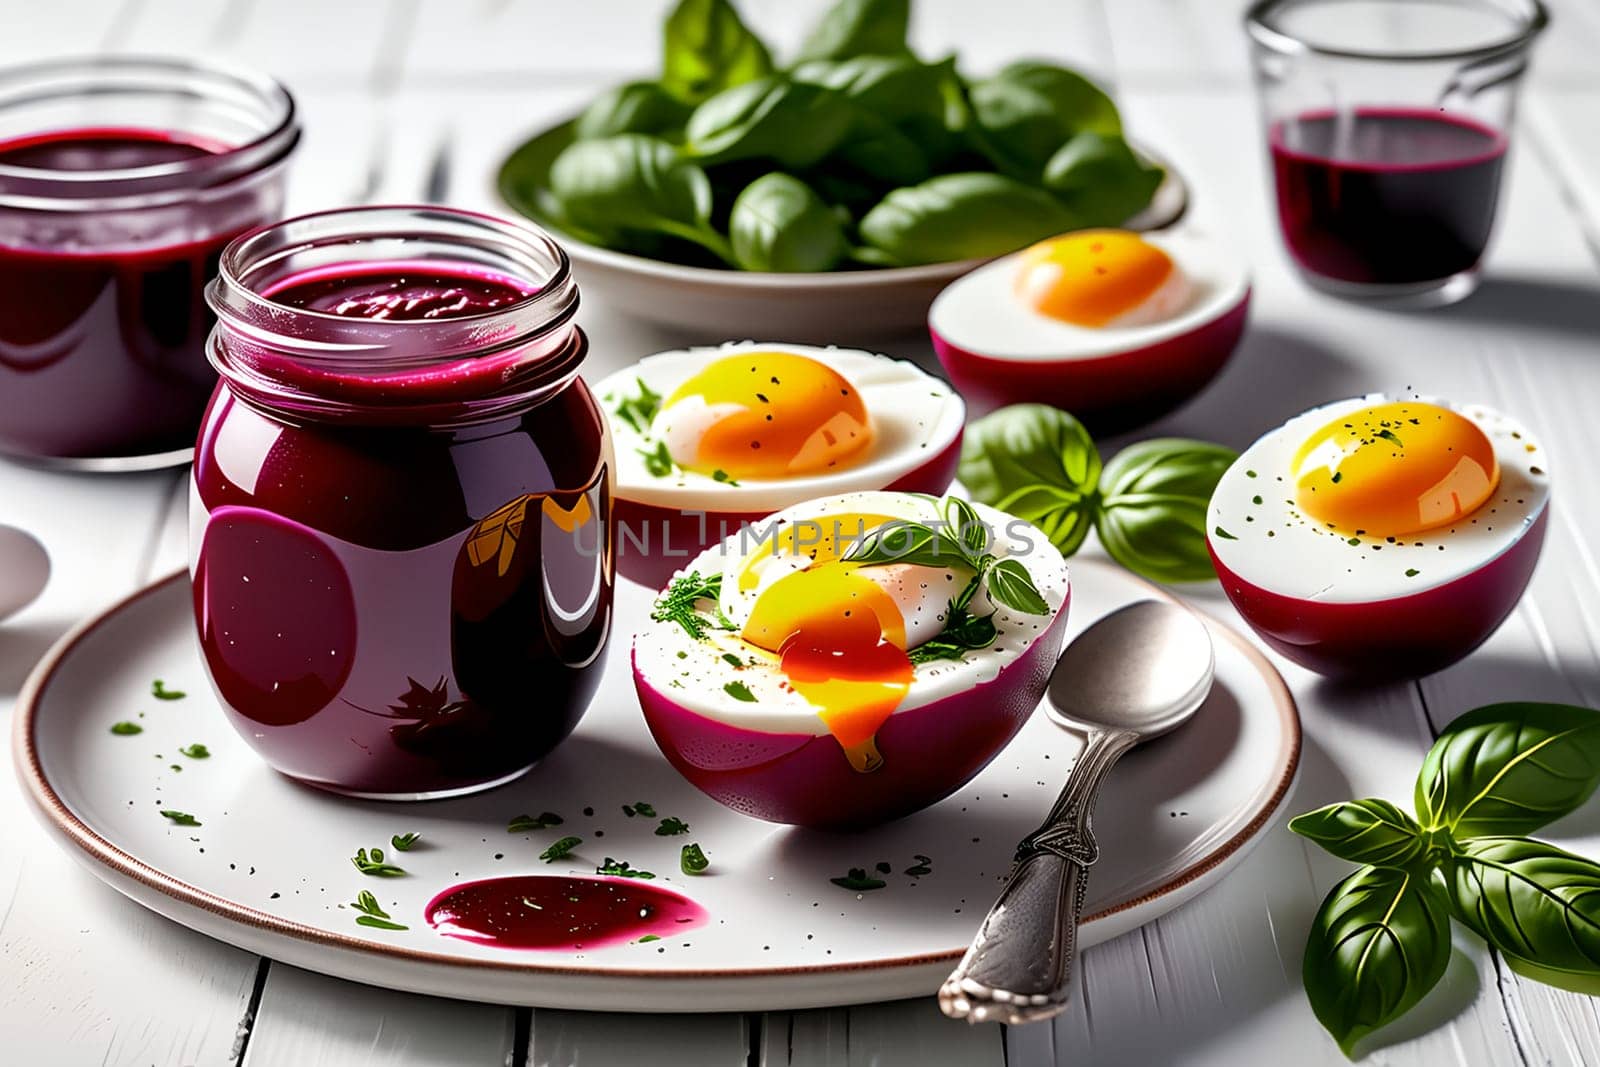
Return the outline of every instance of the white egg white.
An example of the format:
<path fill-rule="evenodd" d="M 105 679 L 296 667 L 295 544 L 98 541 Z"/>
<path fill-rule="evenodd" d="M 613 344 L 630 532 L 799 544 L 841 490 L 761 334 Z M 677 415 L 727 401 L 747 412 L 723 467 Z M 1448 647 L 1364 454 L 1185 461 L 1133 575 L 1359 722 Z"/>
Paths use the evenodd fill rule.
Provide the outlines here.
<path fill-rule="evenodd" d="M 764 732 L 824 735 L 829 732 L 811 704 L 787 686 L 775 656 L 740 639 L 736 630 L 708 629 L 704 640 L 694 638 L 678 624 L 651 620 L 634 638 L 635 667 L 648 683 L 695 713 L 735 726 Z M 1052 611 L 1048 616 L 1027 615 L 992 603 L 985 587 L 975 595 L 972 611 L 986 613 L 991 610 L 998 637 L 989 648 L 967 651 L 960 660 L 939 660 L 916 665 L 909 691 L 894 713 L 932 703 L 989 681 L 1043 635 L 1068 597 L 1068 575 L 1065 561 L 1041 531 L 1027 523 L 981 505 L 973 505 L 992 533 L 991 550 L 998 557 L 1020 559 Z M 938 500 L 915 493 L 859 492 L 799 504 L 774 514 L 769 520 L 706 550 L 678 573 L 734 575 L 752 553 L 772 553 L 771 533 L 793 523 L 853 513 L 886 515 L 922 522 L 940 521 Z M 908 643 L 921 644 L 941 630 L 948 599 L 940 589 L 945 573 L 933 568 L 888 565 L 899 572 L 881 581 L 908 620 Z M 777 577 L 763 574 L 760 589 L 740 592 L 725 578 L 721 609 L 737 627 L 747 618 L 757 596 Z M 737 681 L 755 698 L 752 702 L 734 697 L 726 687 Z M 910 625 L 930 610 L 939 618 L 935 626 L 919 621 Z M 744 665 L 736 667 L 726 657 L 731 655 Z M 962 578 L 946 583 L 959 589 Z"/>
<path fill-rule="evenodd" d="M 1293 460 L 1301 445 L 1320 428 L 1341 415 L 1398 398 L 1374 394 L 1313 408 L 1257 439 L 1223 475 L 1211 499 L 1207 519 L 1208 541 L 1222 564 L 1245 581 L 1283 596 L 1333 603 L 1363 603 L 1410 595 L 1451 582 L 1478 570 L 1515 544 L 1547 507 L 1550 493 L 1548 457 L 1523 427 L 1506 416 L 1477 404 L 1455 404 L 1429 397 L 1413 398 L 1452 409 L 1472 420 L 1491 440 L 1502 473 L 1498 488 L 1482 507 L 1454 524 L 1392 539 L 1335 530 L 1303 513 L 1294 502 Z"/>
<path fill-rule="evenodd" d="M 883 488 L 931 459 L 956 439 L 965 422 L 965 404 L 951 386 L 910 362 L 857 350 L 747 341 L 657 354 L 604 378 L 591 386 L 608 418 L 616 451 L 616 494 L 633 502 L 688 511 L 771 511 L 801 500 L 835 493 Z M 620 400 L 637 395 L 640 380 L 664 399 L 705 366 L 728 355 L 752 351 L 786 352 L 813 358 L 835 370 L 855 387 L 872 421 L 873 439 L 854 463 L 829 473 L 779 479 L 738 479 L 736 485 L 699 472 L 677 469 L 661 477 L 651 474 L 643 455 L 657 447 L 658 439 L 627 424 L 614 413 Z M 682 436 L 668 447 L 677 454 L 691 454 L 703 428 L 716 418 L 715 406 L 702 405 L 701 418 L 691 409 L 674 413 L 674 433 Z"/>
<path fill-rule="evenodd" d="M 1042 313 L 1018 296 L 1015 287 L 1022 252 L 1008 255 L 976 269 L 953 282 L 937 297 L 929 311 L 929 328 L 946 343 L 981 356 L 997 359 L 1060 361 L 1100 358 L 1138 350 L 1191 332 L 1223 316 L 1243 300 L 1250 286 L 1244 265 L 1216 241 L 1192 230 L 1141 234 L 1146 241 L 1168 253 L 1176 271 L 1144 304 L 1104 327 L 1092 328 L 1071 324 Z"/>

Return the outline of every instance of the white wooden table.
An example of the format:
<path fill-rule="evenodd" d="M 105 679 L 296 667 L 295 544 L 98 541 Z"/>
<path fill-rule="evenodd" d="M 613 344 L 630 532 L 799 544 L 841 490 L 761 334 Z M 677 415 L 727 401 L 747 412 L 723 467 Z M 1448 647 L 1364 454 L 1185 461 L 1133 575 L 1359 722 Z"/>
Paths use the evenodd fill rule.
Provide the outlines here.
<path fill-rule="evenodd" d="M 1226 375 L 1198 400 L 1155 429 L 1243 444 L 1297 410 L 1336 397 L 1401 386 L 1502 407 L 1539 431 L 1554 459 L 1556 516 L 1532 590 L 1499 634 L 1467 662 L 1421 682 L 1360 691 L 1335 687 L 1284 663 L 1306 723 L 1303 774 L 1293 811 L 1368 793 L 1408 802 L 1417 762 L 1438 728 L 1462 710 L 1500 698 L 1551 699 L 1600 705 L 1600 500 L 1593 467 L 1600 435 L 1600 0 L 1560 0 L 1523 107 L 1498 236 L 1482 292 L 1456 309 L 1410 316 L 1360 309 L 1314 295 L 1292 279 L 1275 233 L 1236 0 L 920 0 L 918 39 L 932 48 L 956 44 L 978 66 L 1046 46 L 1113 79 L 1133 130 L 1174 159 L 1196 189 L 1196 219 L 1235 242 L 1254 264 L 1258 292 L 1249 338 Z M 1007 1031 L 944 1022 L 931 1000 L 766 1016 L 628 1016 L 504 1008 L 387 992 L 308 974 L 211 941 L 134 906 L 84 872 L 35 826 L 9 774 L 0 777 L 0 1062 L 21 1065 L 414 1065 L 562 1067 L 573 1064 L 1039 1067 L 1051 1063 L 1340 1064 L 1342 1057 L 1316 1024 L 1299 987 L 1301 947 L 1316 904 L 1345 868 L 1279 828 L 1219 887 L 1166 918 L 1085 954 L 1072 1008 L 1054 1024 Z M 654 65 L 661 0 L 589 0 L 4 0 L 0 62 L 101 49 L 231 56 L 279 75 L 299 96 L 308 133 L 291 182 L 294 212 L 354 201 L 413 201 L 442 186 L 452 203 L 493 209 L 486 175 L 516 135 L 571 112 L 598 88 Z M 50 549 L 56 573 L 40 602 L 0 627 L 0 713 L 9 708 L 33 662 L 71 623 L 185 560 L 184 472 L 86 478 L 0 463 L 0 519 L 32 530 Z M 1371 1058 L 1374 1063 L 1600 1064 L 1600 1015 L 1593 1000 L 1524 981 L 1482 946 L 1462 937 L 1445 982 Z M 594 340 L 594 375 L 689 338 L 662 336 L 590 301 L 582 317 Z M 820 2 L 742 0 L 750 21 L 779 40 L 794 38 Z M 1600 854 L 1600 815 L 1574 815 L 1552 831 L 1578 850 Z M 1209 610 L 1232 614 L 1220 594 L 1202 595 Z"/>

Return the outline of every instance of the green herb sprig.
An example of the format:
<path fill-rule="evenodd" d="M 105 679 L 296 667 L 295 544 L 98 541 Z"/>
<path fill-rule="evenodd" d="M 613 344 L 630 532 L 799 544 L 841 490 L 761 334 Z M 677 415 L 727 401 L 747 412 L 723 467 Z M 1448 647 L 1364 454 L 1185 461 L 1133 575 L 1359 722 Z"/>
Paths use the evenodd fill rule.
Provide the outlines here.
<path fill-rule="evenodd" d="M 575 836 L 564 836 L 542 851 L 538 858 L 547 863 L 554 863 L 569 856 L 582 842 L 582 838 Z"/>
<path fill-rule="evenodd" d="M 708 626 L 730 630 L 735 627 L 717 606 L 720 599 L 722 575 L 701 576 L 697 571 L 674 579 L 652 608 L 651 617 L 653 621 L 678 623 L 693 639 L 703 639 Z M 701 602 L 709 602 L 712 606 L 709 611 L 701 608 Z"/>
<path fill-rule="evenodd" d="M 1193 582 L 1215 577 L 1206 541 L 1206 518 L 1211 494 L 1238 453 L 1218 444 L 1170 437 L 1143 441 L 1122 450 L 1102 469 L 1099 453 L 1086 428 L 1074 416 L 1040 403 L 1004 407 L 969 424 L 965 435 L 958 475 L 976 500 L 1035 524 L 1065 556 L 1075 553 L 1093 528 L 1110 557 L 1129 570 L 1161 582 Z M 1219 525 L 1214 532 L 1220 539 L 1237 539 Z"/>
<path fill-rule="evenodd" d="M 644 880 L 653 880 L 656 876 L 653 872 L 633 868 L 627 861 L 619 861 L 607 856 L 603 864 L 596 868 L 595 874 Z"/>
<path fill-rule="evenodd" d="M 652 423 L 661 406 L 662 396 L 653 390 L 640 378 L 635 378 L 637 393 L 632 396 L 626 396 L 616 403 L 612 413 L 640 434 L 648 434 Z"/>
<path fill-rule="evenodd" d="M 384 851 L 380 848 L 375 847 L 370 850 L 363 848 L 357 850 L 350 862 L 363 874 L 376 877 L 390 877 L 403 876 L 408 872 L 396 865 L 386 862 Z"/>
<path fill-rule="evenodd" d="M 356 919 L 358 925 L 379 929 L 395 931 L 408 930 L 407 926 L 393 921 L 388 913 L 379 904 L 376 898 L 370 891 L 362 890 L 351 906 L 361 913 Z"/>
<path fill-rule="evenodd" d="M 1441 733 L 1423 762 L 1415 787 L 1415 817 L 1386 800 L 1371 798 L 1333 804 L 1291 819 L 1289 827 L 1338 857 L 1364 865 L 1329 892 L 1312 923 L 1302 969 L 1305 992 L 1318 1019 L 1348 1056 L 1359 1041 L 1408 1012 L 1444 976 L 1451 950 L 1449 919 L 1453 915 L 1501 954 L 1515 973 L 1564 989 L 1600 994 L 1600 864 L 1525 835 L 1582 806 L 1600 784 L 1600 711 L 1542 702 L 1483 706 L 1458 718 Z"/>

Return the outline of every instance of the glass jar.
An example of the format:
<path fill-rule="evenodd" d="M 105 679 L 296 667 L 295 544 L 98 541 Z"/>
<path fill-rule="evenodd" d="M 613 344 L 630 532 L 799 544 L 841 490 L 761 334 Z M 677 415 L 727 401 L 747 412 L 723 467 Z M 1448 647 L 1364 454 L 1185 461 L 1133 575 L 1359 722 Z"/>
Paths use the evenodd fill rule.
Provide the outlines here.
<path fill-rule="evenodd" d="M 601 410 L 578 375 L 588 342 L 574 321 L 579 296 L 564 251 L 541 231 L 476 214 L 431 206 L 337 210 L 281 222 L 230 244 L 207 295 L 219 321 L 208 350 L 221 379 L 202 426 L 193 471 L 191 514 L 193 604 L 206 669 L 235 727 L 274 768 L 306 783 L 365 798 L 422 799 L 488 789 L 526 771 L 574 729 L 599 680 L 612 605 L 611 448 Z"/>
<path fill-rule="evenodd" d="M 186 461 L 215 378 L 203 350 L 212 321 L 203 291 L 228 240 L 281 214 L 285 167 L 301 135 L 292 97 L 271 78 L 188 61 L 103 57 L 40 63 L 0 71 L 0 452 L 86 469 L 140 469 Z"/>

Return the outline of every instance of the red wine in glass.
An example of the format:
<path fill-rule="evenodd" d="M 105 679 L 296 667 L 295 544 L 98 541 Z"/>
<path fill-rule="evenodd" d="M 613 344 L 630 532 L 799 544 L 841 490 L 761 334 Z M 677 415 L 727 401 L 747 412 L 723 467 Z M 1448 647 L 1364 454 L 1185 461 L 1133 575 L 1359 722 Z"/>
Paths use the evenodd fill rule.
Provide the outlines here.
<path fill-rule="evenodd" d="M 1294 259 L 1310 274 L 1357 285 L 1404 285 L 1439 281 L 1475 268 L 1483 253 L 1492 228 L 1507 143 L 1502 133 L 1475 120 L 1451 112 L 1405 108 L 1359 108 L 1352 111 L 1314 111 L 1273 124 L 1270 140 L 1282 234 Z"/>

